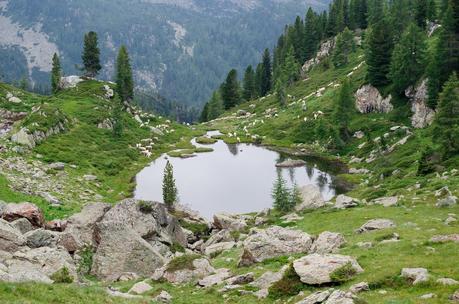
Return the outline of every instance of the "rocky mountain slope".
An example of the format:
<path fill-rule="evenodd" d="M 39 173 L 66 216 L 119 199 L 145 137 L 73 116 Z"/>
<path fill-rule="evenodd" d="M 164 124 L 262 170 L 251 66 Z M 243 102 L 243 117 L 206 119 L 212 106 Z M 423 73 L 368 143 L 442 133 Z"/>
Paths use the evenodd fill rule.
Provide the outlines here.
<path fill-rule="evenodd" d="M 208 97 L 212 89 L 222 80 L 227 69 L 232 66 L 243 66 L 257 61 L 260 56 L 260 47 L 271 47 L 285 24 L 310 5 L 319 10 L 326 10 L 329 0 L 295 0 L 279 1 L 267 0 L 245 1 L 148 1 L 139 0 L 119 1 L 98 0 L 94 1 L 56 1 L 1 0 L 0 8 L 0 72 L 4 79 L 10 81 L 26 76 L 35 82 L 47 85 L 53 52 L 58 52 L 63 60 L 64 71 L 69 75 L 76 73 L 74 63 L 80 62 L 83 34 L 91 29 L 98 32 L 102 51 L 103 67 L 102 78 L 109 79 L 113 76 L 115 55 L 121 43 L 126 44 L 133 60 L 136 83 L 142 88 L 155 90 L 168 99 L 198 105 Z"/>
<path fill-rule="evenodd" d="M 72 77 L 63 82 L 68 88 L 51 98 L 27 93 L 7 85 L 0 85 L 0 104 L 2 119 L 0 145 L 0 201 L 0 257 L 0 297 L 5 303 L 82 303 L 322 303 L 326 304 L 397 303 L 455 303 L 459 301 L 458 236 L 459 157 L 451 157 L 432 173 L 418 174 L 423 149 L 431 145 L 436 116 L 426 107 L 424 81 L 406 91 L 406 100 L 389 95 L 367 84 L 365 77 L 367 67 L 361 47 L 350 55 L 348 63 L 338 68 L 326 63 L 333 44 L 329 41 L 322 45 L 320 55 L 304 65 L 302 79 L 287 88 L 287 104 L 281 107 L 275 94 L 241 104 L 213 121 L 195 126 L 178 125 L 132 107 L 124 114 L 126 129 L 122 140 L 113 138 L 111 130 L 111 111 L 113 104 L 112 84 L 92 80 L 79 82 Z M 310 187 L 301 193 L 301 204 L 296 205 L 294 212 L 285 214 L 273 209 L 241 215 L 217 214 L 209 222 L 181 205 L 169 210 L 159 203 L 138 201 L 128 198 L 132 184 L 131 177 L 143 166 L 163 152 L 179 157 L 185 147 L 188 154 L 198 152 L 189 142 L 192 137 L 216 129 L 224 134 L 216 137 L 228 143 L 246 142 L 266 145 L 290 154 L 292 160 L 311 157 L 328 160 L 331 166 L 344 168 L 340 177 L 353 185 L 352 191 L 325 201 L 316 187 Z M 331 148 L 327 125 L 333 124 L 334 101 L 343 79 L 351 80 L 354 110 L 349 119 L 352 138 L 339 155 Z M 284 163 L 298 165 L 300 160 Z"/>

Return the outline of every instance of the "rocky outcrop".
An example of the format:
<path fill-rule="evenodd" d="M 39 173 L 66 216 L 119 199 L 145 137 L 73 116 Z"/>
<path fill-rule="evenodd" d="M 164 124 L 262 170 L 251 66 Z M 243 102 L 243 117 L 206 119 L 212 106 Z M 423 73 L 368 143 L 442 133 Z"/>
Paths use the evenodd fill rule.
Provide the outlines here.
<path fill-rule="evenodd" d="M 345 244 L 345 240 L 342 234 L 330 232 L 327 231 L 320 234 L 314 242 L 311 248 L 310 252 L 313 253 L 325 254 L 326 253 L 334 253 L 338 252 L 340 247 L 341 247 Z"/>
<path fill-rule="evenodd" d="M 206 258 L 202 258 L 198 256 L 189 256 L 185 255 L 185 256 L 175 258 L 170 261 L 162 267 L 156 270 L 152 277 L 153 280 L 158 280 L 163 279 L 171 283 L 181 284 L 185 283 L 196 282 L 212 274 L 216 271 L 210 264 Z"/>
<path fill-rule="evenodd" d="M 15 112 L 4 109 L 0 109 L 0 137 L 4 136 L 6 134 L 11 130 L 14 123 L 26 117 L 27 116 L 27 112 Z"/>
<path fill-rule="evenodd" d="M 424 282 L 427 282 L 429 279 L 429 275 L 427 269 L 423 268 L 403 268 L 401 274 L 402 277 L 407 279 L 414 285 Z"/>
<path fill-rule="evenodd" d="M 378 198 L 372 201 L 371 200 L 371 204 L 381 205 L 385 207 L 387 207 L 396 206 L 398 203 L 398 197 L 396 196 L 392 196 L 390 197 L 384 197 Z"/>
<path fill-rule="evenodd" d="M 302 199 L 302 203 L 299 205 L 295 206 L 296 211 L 301 211 L 311 209 L 317 209 L 325 206 L 326 204 L 325 200 L 324 199 L 318 186 L 312 184 L 301 187 L 300 190 Z"/>
<path fill-rule="evenodd" d="M 0 250 L 8 252 L 13 252 L 19 249 L 19 247 L 24 245 L 26 240 L 22 235 L 20 231 L 11 226 L 7 221 L 0 219 Z"/>
<path fill-rule="evenodd" d="M 80 82 L 84 81 L 84 79 L 82 77 L 73 75 L 74 76 L 69 76 L 63 77 L 60 79 L 59 86 L 60 89 L 67 89 L 76 87 Z"/>
<path fill-rule="evenodd" d="M 38 227 L 42 227 L 44 224 L 44 217 L 42 212 L 36 205 L 26 202 L 22 203 L 16 204 L 15 203 L 7 204 L 3 210 L 2 218 L 10 222 L 20 218 L 24 218 L 28 220 L 33 226 Z"/>
<path fill-rule="evenodd" d="M 337 280 L 333 275 L 338 269 L 345 267 L 349 267 L 351 271 L 347 271 L 349 275 L 363 272 L 363 270 L 356 260 L 349 256 L 326 254 L 311 254 L 294 261 L 293 266 L 295 271 L 298 275 L 303 283 L 311 285 L 318 285 L 326 283 L 331 283 Z"/>
<path fill-rule="evenodd" d="M 337 209 L 345 209 L 354 207 L 358 206 L 359 202 L 355 199 L 351 197 L 341 194 L 336 197 L 336 201 L 334 207 Z"/>
<path fill-rule="evenodd" d="M 313 293 L 307 297 L 300 301 L 295 304 L 352 304 L 356 303 L 352 294 L 353 293 L 345 292 L 340 290 L 328 289 L 330 290 L 318 291 Z"/>
<path fill-rule="evenodd" d="M 302 73 L 303 77 L 315 66 L 319 64 L 324 59 L 330 55 L 335 45 L 335 39 L 331 39 L 324 41 L 320 46 L 318 52 L 317 52 L 315 57 L 305 62 L 303 66 L 302 67 Z"/>
<path fill-rule="evenodd" d="M 67 121 L 63 122 L 60 122 L 53 127 L 50 128 L 45 131 L 38 130 L 31 132 L 26 128 L 22 128 L 16 133 L 11 136 L 11 141 L 20 145 L 25 146 L 29 148 L 33 148 L 40 143 L 47 139 L 49 137 L 61 133 L 66 130 Z"/>
<path fill-rule="evenodd" d="M 360 113 L 370 113 L 374 112 L 379 113 L 388 113 L 393 110 L 393 106 L 391 103 L 392 98 L 390 94 L 387 98 L 383 98 L 377 88 L 370 85 L 364 85 L 355 93 L 356 103 L 356 107 Z"/>
<path fill-rule="evenodd" d="M 276 226 L 273 226 L 266 229 L 253 229 L 251 233 L 243 243 L 243 248 L 244 252 L 239 264 L 241 266 L 245 266 L 271 258 L 298 253 L 307 253 L 312 245 L 312 239 L 310 235 L 301 231 L 284 228 Z"/>
<path fill-rule="evenodd" d="M 410 98 L 411 104 L 411 111 L 413 112 L 413 116 L 411 118 L 411 123 L 414 128 L 424 128 L 432 124 L 435 116 L 435 111 L 427 106 L 428 94 L 427 84 L 428 80 L 425 79 L 415 87 L 409 87 L 405 92 L 406 97 Z"/>
<path fill-rule="evenodd" d="M 210 287 L 212 286 L 221 284 L 223 281 L 231 276 L 231 274 L 230 270 L 225 268 L 221 268 L 216 270 L 215 274 L 209 275 L 198 281 L 198 285 L 202 287 Z"/>

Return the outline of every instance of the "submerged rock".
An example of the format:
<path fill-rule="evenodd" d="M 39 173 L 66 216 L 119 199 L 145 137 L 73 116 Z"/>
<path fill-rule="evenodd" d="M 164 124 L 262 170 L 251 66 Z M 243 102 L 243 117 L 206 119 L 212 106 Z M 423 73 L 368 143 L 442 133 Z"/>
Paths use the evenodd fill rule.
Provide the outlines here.
<path fill-rule="evenodd" d="M 302 160 L 295 160 L 289 159 L 282 162 L 276 164 L 276 167 L 284 168 L 288 168 L 299 167 L 306 165 L 306 162 Z"/>

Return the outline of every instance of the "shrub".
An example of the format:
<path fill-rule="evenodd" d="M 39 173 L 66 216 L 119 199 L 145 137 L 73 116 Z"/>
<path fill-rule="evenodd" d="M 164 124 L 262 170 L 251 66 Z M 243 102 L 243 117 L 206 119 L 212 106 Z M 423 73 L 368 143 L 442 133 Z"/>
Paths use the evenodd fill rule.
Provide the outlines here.
<path fill-rule="evenodd" d="M 291 263 L 288 269 L 287 269 L 282 278 L 282 279 L 274 283 L 269 289 L 269 297 L 273 299 L 277 299 L 283 297 L 294 296 L 298 294 L 306 285 L 302 282 L 301 282 L 300 278 L 295 271 Z"/>
<path fill-rule="evenodd" d="M 49 277 L 56 283 L 73 283 L 73 279 L 70 275 L 68 268 L 64 267 L 63 268 L 56 272 L 52 275 Z"/>
<path fill-rule="evenodd" d="M 167 266 L 167 267 L 166 271 L 173 272 L 179 270 L 186 269 L 193 270 L 194 268 L 193 261 L 199 258 L 200 258 L 200 256 L 196 254 L 186 254 L 175 258 L 171 260 Z"/>
<path fill-rule="evenodd" d="M 87 275 L 90 273 L 93 261 L 93 252 L 92 248 L 88 246 L 88 247 L 83 248 L 79 253 L 79 257 L 80 255 L 81 259 L 79 262 L 78 268 L 78 272 L 82 275 Z"/>
<path fill-rule="evenodd" d="M 170 250 L 174 253 L 179 252 L 185 252 L 185 248 L 180 244 L 176 242 L 172 242 L 174 243 L 170 246 Z"/>
<path fill-rule="evenodd" d="M 330 277 L 333 282 L 339 283 L 344 282 L 349 280 L 357 273 L 355 269 L 353 267 L 351 263 L 348 263 L 343 266 L 337 269 L 330 274 Z"/>
<path fill-rule="evenodd" d="M 141 201 L 137 203 L 138 204 L 140 211 L 144 213 L 149 213 L 153 211 L 153 207 L 151 202 Z"/>

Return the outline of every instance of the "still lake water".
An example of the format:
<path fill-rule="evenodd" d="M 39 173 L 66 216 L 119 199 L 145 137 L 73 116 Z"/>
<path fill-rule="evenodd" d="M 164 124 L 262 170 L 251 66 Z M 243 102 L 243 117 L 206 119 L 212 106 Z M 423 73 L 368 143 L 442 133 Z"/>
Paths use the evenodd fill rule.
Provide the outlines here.
<path fill-rule="evenodd" d="M 259 211 L 272 206 L 271 190 L 279 172 L 290 187 L 295 181 L 298 186 L 314 184 L 320 187 L 324 199 L 329 200 L 336 194 L 342 192 L 336 184 L 336 180 L 333 175 L 319 169 L 321 164 L 306 160 L 308 164 L 304 167 L 290 168 L 276 168 L 276 164 L 286 159 L 286 156 L 259 146 L 247 144 L 227 144 L 222 141 L 213 144 L 204 146 L 214 148 L 214 152 L 206 153 L 199 153 L 196 157 L 184 159 L 170 157 L 163 155 L 154 161 L 136 176 L 135 199 L 162 201 L 162 185 L 163 171 L 168 159 L 174 167 L 174 175 L 179 193 L 179 202 L 189 206 L 194 210 L 198 211 L 205 217 L 210 219 L 216 212 L 226 212 L 239 214 Z M 193 145 L 202 146 L 197 144 L 193 141 Z M 209 135 L 215 134 L 209 131 Z"/>

